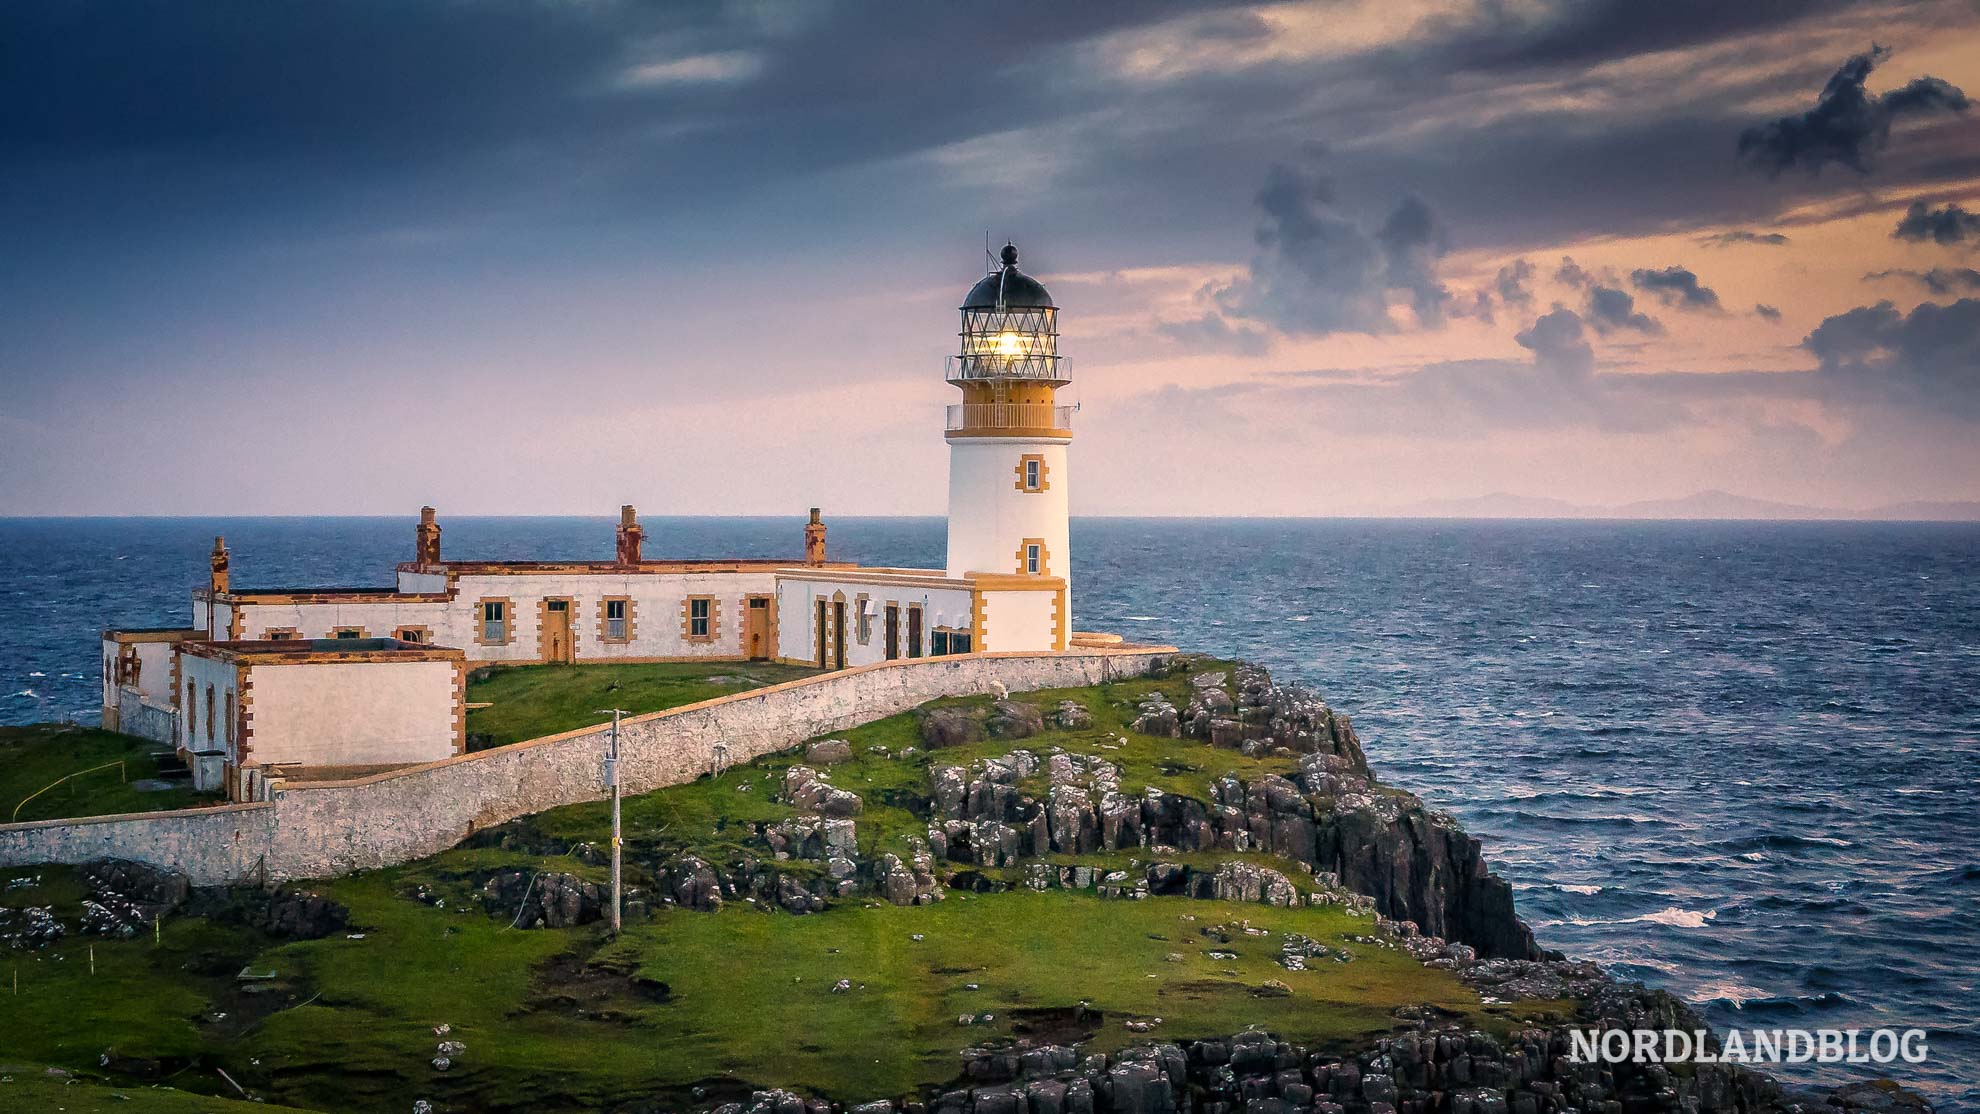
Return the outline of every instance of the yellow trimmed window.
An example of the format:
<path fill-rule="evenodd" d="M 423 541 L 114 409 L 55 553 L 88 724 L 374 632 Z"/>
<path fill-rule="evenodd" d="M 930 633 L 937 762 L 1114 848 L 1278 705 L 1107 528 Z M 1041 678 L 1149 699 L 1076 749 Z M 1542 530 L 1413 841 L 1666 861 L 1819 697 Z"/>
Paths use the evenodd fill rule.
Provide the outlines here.
<path fill-rule="evenodd" d="M 691 641 L 711 641 L 714 637 L 714 598 L 705 596 L 694 596 L 686 600 L 686 637 Z"/>
<path fill-rule="evenodd" d="M 506 601 L 483 601 L 479 606 L 479 619 L 480 641 L 490 644 L 500 644 L 508 641 L 508 615 Z"/>

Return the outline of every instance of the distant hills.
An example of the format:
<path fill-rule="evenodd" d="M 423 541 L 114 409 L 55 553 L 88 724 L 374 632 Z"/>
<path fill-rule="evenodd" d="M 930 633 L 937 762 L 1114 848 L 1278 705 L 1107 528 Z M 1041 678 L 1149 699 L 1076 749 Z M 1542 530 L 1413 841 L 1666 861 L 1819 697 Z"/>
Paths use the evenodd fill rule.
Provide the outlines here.
<path fill-rule="evenodd" d="M 1380 517 L 1517 518 L 1753 520 L 1970 521 L 1980 521 L 1980 501 L 1909 501 L 1862 509 L 1820 507 L 1751 498 L 1717 489 L 1672 499 L 1647 500 L 1614 505 L 1594 505 L 1500 492 L 1469 498 L 1428 500 L 1397 508 L 1367 512 Z"/>

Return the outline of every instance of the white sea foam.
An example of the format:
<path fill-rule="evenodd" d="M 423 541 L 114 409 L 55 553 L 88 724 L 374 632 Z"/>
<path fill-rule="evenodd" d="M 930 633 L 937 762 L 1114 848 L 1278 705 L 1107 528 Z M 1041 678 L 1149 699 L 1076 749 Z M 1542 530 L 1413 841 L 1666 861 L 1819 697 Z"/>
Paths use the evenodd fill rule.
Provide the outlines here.
<path fill-rule="evenodd" d="M 1725 1001 L 1740 1009 L 1746 1002 L 1773 997 L 1768 992 L 1745 984 L 1729 981 L 1721 983 L 1707 983 L 1696 988 L 1689 996 L 1695 999 L 1711 1000 L 1715 999 Z"/>
<path fill-rule="evenodd" d="M 38 695 L 33 689 L 25 689 L 10 695 L 15 698 L 24 698 L 33 699 L 38 698 Z"/>
<path fill-rule="evenodd" d="M 1716 918 L 1716 910 L 1700 911 L 1686 910 L 1671 906 L 1657 912 L 1619 919 L 1592 919 L 1572 918 L 1568 923 L 1581 927 L 1638 923 L 1655 923 L 1677 928 L 1701 928 Z"/>
<path fill-rule="evenodd" d="M 1126 616 L 1127 621 L 1142 622 L 1146 622 L 1159 621 L 1159 617 L 1153 616 Z"/>
<path fill-rule="evenodd" d="M 1591 895 L 1602 892 L 1604 887 L 1600 885 L 1584 884 L 1566 884 L 1558 886 L 1562 891 L 1584 895 Z"/>

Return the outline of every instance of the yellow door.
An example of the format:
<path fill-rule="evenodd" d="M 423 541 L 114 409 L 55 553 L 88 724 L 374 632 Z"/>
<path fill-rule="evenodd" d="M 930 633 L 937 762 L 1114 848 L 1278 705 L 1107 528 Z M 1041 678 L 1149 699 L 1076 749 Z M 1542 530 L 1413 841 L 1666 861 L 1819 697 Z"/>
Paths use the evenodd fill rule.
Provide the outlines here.
<path fill-rule="evenodd" d="M 770 600 L 766 597 L 750 597 L 747 602 L 745 637 L 748 658 L 752 660 L 762 660 L 773 656 L 769 640 Z"/>
<path fill-rule="evenodd" d="M 569 600 L 554 599 L 545 601 L 544 624 L 542 635 L 543 661 L 554 663 L 569 663 L 574 660 L 570 619 L 570 604 Z"/>

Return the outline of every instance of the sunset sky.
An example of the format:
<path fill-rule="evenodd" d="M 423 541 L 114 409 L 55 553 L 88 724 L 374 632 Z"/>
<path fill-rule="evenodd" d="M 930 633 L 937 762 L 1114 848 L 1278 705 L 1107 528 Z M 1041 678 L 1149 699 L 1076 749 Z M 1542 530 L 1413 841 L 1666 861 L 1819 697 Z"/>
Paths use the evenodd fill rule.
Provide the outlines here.
<path fill-rule="evenodd" d="M 942 368 L 988 232 L 1055 294 L 1075 380 L 1074 509 L 1079 514 L 1344 514 L 1501 491 L 1600 504 L 1708 490 L 1831 507 L 1980 498 L 1980 103 L 1980 9 L 1969 3 L 1366 1 L 1298 5 L 741 3 L 700 7 L 589 0 L 131 3 L 18 0 L 0 15 L 0 514 L 392 514 L 607 513 L 629 501 L 651 514 L 940 514 L 946 493 Z"/>

